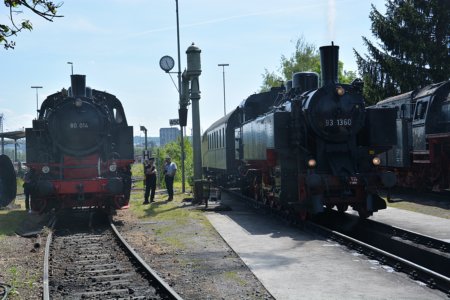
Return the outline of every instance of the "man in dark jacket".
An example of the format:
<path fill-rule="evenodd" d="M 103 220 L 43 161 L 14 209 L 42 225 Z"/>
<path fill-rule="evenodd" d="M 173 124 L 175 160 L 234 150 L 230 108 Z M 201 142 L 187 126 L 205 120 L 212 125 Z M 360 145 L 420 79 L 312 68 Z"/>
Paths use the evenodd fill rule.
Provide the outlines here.
<path fill-rule="evenodd" d="M 154 202 L 155 192 L 156 188 L 157 170 L 155 165 L 154 164 L 154 159 L 155 158 L 151 157 L 147 160 L 146 159 L 144 163 L 145 183 L 145 190 L 144 203 L 142 204 L 148 204 L 151 202 Z M 150 201 L 149 203 L 148 199 L 150 194 Z"/>

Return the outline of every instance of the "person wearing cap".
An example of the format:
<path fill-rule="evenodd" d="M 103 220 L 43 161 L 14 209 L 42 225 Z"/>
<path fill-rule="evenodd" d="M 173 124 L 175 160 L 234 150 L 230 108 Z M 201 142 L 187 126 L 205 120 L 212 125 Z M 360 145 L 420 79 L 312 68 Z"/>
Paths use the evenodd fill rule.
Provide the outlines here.
<path fill-rule="evenodd" d="M 165 159 L 164 172 L 165 178 L 165 182 L 168 194 L 168 201 L 172 201 L 173 199 L 173 193 L 174 195 L 173 188 L 174 178 L 176 174 L 177 168 L 176 163 L 172 162 L 170 157 L 168 155 Z"/>
<path fill-rule="evenodd" d="M 149 204 L 151 202 L 154 202 L 155 192 L 156 188 L 157 170 L 154 164 L 154 159 L 155 158 L 151 157 L 149 159 L 144 161 L 145 185 L 145 189 L 144 202 L 143 204 Z M 150 195 L 150 202 L 148 200 Z"/>

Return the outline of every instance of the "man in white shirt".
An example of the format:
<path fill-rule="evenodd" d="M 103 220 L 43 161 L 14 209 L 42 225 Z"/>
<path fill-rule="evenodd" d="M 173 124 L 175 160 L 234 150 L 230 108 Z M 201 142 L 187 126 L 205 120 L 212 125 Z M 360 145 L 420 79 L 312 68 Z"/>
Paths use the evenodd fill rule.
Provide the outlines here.
<path fill-rule="evenodd" d="M 176 163 L 172 162 L 171 163 L 171 159 L 168 155 L 165 159 L 164 171 L 165 177 L 165 182 L 169 198 L 168 197 L 168 201 L 172 201 L 173 199 L 173 184 L 177 169 Z"/>

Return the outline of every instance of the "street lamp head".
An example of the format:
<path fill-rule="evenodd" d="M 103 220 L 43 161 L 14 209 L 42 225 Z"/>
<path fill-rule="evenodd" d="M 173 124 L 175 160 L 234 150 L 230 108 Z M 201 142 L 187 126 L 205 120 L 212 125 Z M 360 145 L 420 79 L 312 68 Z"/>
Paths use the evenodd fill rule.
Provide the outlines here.
<path fill-rule="evenodd" d="M 221 67 L 229 66 L 229 64 L 227 63 L 225 64 L 218 64 L 218 66 L 223 66 Z"/>
<path fill-rule="evenodd" d="M 36 88 L 36 89 L 40 88 L 44 88 L 41 86 L 31 86 L 31 88 Z"/>
<path fill-rule="evenodd" d="M 66 63 L 71 65 L 71 73 L 73 76 L 73 62 L 68 62 Z"/>
<path fill-rule="evenodd" d="M 147 131 L 146 127 L 144 126 L 140 126 L 140 130 L 143 131 Z"/>

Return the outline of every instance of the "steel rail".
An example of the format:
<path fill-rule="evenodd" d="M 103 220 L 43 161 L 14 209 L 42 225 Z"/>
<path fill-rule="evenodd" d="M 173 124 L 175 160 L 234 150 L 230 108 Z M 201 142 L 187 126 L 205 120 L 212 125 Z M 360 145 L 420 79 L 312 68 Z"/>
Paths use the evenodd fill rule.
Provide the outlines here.
<path fill-rule="evenodd" d="M 450 296 L 450 278 L 419 265 L 410 261 L 358 240 L 334 230 L 329 229 L 320 225 L 307 221 L 304 225 L 306 229 L 324 235 L 361 253 L 363 253 L 380 261 L 381 263 L 389 265 L 397 271 L 403 270 L 401 271 L 408 274 L 413 278 L 418 279 L 426 284 L 431 288 L 435 288 L 440 290 Z"/>
<path fill-rule="evenodd" d="M 55 225 L 57 220 L 56 217 L 53 217 L 50 222 L 50 230 L 47 236 L 44 258 L 43 290 L 43 300 L 50 300 L 49 278 L 49 268 L 50 252 L 50 248 L 53 238 L 53 229 Z"/>
<path fill-rule="evenodd" d="M 370 226 L 376 226 L 393 235 L 401 238 L 407 240 L 426 246 L 426 247 L 435 249 L 445 253 L 450 253 L 450 243 L 430 236 L 425 236 L 419 233 L 394 226 L 377 221 L 369 219 L 363 221 Z"/>
<path fill-rule="evenodd" d="M 148 265 L 128 243 L 121 235 L 113 223 L 110 220 L 109 224 L 117 238 L 118 238 L 128 253 L 141 264 L 145 271 L 151 278 L 155 279 L 157 285 L 159 289 L 166 291 L 170 299 L 183 300 L 183 298 L 176 293 L 153 269 Z"/>

